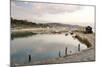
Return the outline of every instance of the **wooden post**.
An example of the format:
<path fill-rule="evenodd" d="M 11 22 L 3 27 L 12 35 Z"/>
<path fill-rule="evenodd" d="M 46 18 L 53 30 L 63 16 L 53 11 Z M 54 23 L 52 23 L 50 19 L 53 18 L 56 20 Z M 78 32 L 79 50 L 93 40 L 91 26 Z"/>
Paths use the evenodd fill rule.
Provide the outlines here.
<path fill-rule="evenodd" d="M 68 48 L 66 46 L 65 51 L 65 56 L 67 56 L 67 52 Z"/>
<path fill-rule="evenodd" d="M 30 63 L 31 61 L 31 55 L 28 55 L 29 61 Z"/>
<path fill-rule="evenodd" d="M 78 51 L 80 51 L 80 44 L 78 44 Z"/>
<path fill-rule="evenodd" d="M 61 54 L 59 50 L 59 57 L 61 57 Z"/>

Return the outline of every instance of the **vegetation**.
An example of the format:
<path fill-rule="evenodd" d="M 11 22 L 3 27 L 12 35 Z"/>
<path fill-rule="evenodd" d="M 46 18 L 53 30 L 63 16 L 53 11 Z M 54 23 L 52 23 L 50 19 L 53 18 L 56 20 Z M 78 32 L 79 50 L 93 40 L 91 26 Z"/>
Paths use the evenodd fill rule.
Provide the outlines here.
<path fill-rule="evenodd" d="M 20 20 L 11 18 L 11 28 L 22 27 L 22 28 L 25 27 L 23 28 L 32 27 L 47 27 L 48 25 L 47 24 L 43 24 L 39 23 L 38 24 L 34 22 L 30 22 L 26 20 Z"/>
<path fill-rule="evenodd" d="M 11 33 L 11 39 L 17 38 L 20 37 L 25 37 L 33 35 L 36 35 L 38 33 L 28 32 L 15 32 Z"/>
<path fill-rule="evenodd" d="M 75 38 L 76 38 L 81 42 L 87 45 L 88 48 L 91 47 L 91 43 L 89 42 L 87 38 L 83 38 L 78 35 L 76 35 Z"/>

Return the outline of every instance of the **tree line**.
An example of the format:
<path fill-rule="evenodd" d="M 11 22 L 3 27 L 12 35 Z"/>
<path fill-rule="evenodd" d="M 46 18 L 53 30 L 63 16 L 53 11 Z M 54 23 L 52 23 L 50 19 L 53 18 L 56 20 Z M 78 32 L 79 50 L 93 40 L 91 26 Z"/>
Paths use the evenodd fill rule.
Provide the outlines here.
<path fill-rule="evenodd" d="M 11 27 L 18 26 L 24 26 L 37 27 L 47 27 L 49 25 L 45 24 L 39 23 L 38 24 L 35 22 L 30 22 L 26 20 L 13 19 L 11 16 Z"/>

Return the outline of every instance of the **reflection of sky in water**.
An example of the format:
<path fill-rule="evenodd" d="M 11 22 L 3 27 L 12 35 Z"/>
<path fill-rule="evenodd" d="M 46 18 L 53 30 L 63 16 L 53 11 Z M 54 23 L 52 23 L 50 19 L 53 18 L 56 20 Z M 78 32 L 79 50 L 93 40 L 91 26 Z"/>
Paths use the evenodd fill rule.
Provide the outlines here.
<path fill-rule="evenodd" d="M 72 54 L 73 53 L 78 52 L 78 44 L 81 44 L 81 50 L 88 48 L 83 44 L 81 43 L 76 39 L 72 38 L 72 36 L 70 35 L 66 36 L 63 34 L 39 34 L 37 35 L 28 37 L 24 38 L 26 37 L 22 38 L 17 38 L 11 41 L 11 60 L 16 63 L 27 63 L 28 61 L 28 55 L 31 54 L 32 56 L 32 62 L 37 61 L 45 60 L 51 58 L 59 57 L 59 51 L 60 51 L 62 56 L 66 55 L 64 54 L 65 50 L 65 47 L 68 47 L 68 54 Z"/>

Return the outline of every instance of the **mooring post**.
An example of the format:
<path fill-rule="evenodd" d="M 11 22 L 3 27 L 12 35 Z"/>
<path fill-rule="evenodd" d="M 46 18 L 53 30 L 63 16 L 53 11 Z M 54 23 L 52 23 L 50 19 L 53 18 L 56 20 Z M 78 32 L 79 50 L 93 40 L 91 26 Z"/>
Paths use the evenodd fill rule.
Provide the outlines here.
<path fill-rule="evenodd" d="M 61 54 L 59 50 L 59 57 L 61 57 Z"/>
<path fill-rule="evenodd" d="M 68 48 L 66 46 L 65 51 L 65 56 L 67 56 L 67 52 Z"/>
<path fill-rule="evenodd" d="M 80 51 L 80 44 L 78 44 L 78 51 Z"/>
<path fill-rule="evenodd" d="M 31 61 L 31 55 L 29 53 L 28 57 L 30 63 Z"/>

